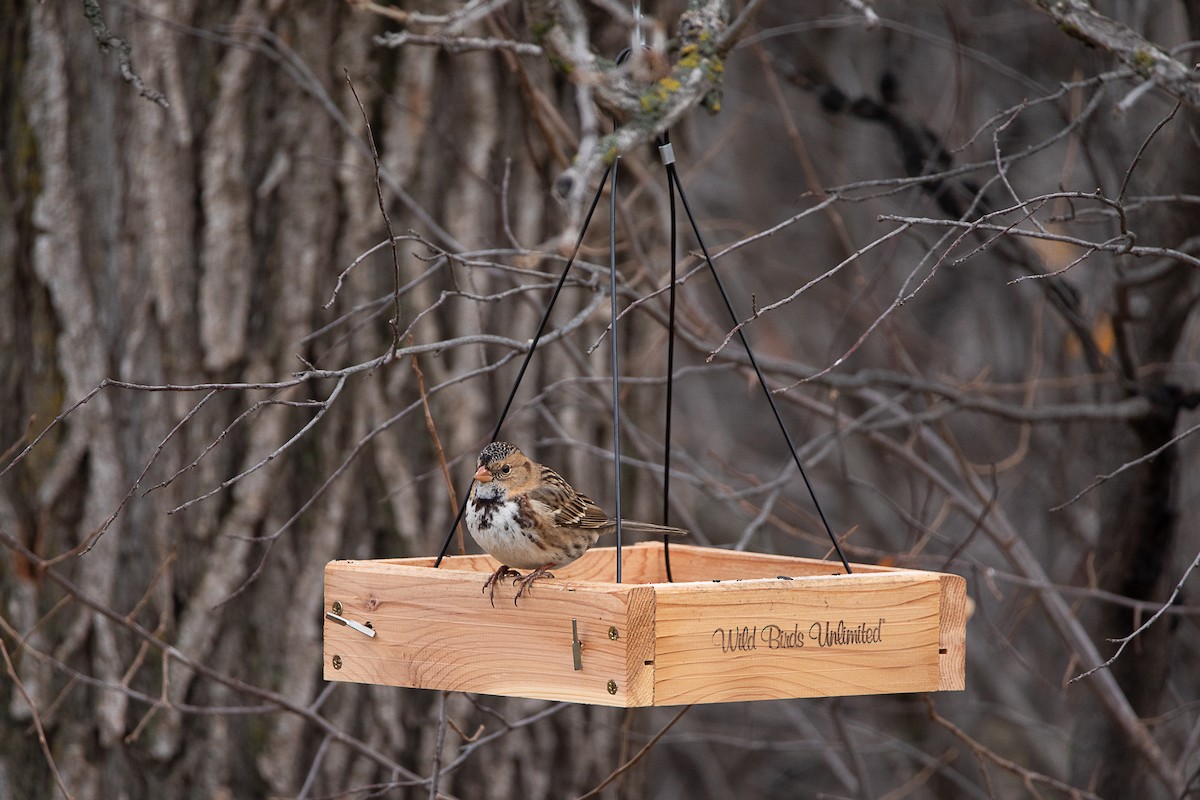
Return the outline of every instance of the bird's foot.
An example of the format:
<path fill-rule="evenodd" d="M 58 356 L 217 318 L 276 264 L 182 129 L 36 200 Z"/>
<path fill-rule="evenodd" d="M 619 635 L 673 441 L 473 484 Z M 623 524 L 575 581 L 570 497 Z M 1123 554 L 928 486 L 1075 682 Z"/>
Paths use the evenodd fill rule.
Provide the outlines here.
<path fill-rule="evenodd" d="M 514 598 L 514 605 L 516 605 L 518 600 L 529 590 L 533 582 L 542 578 L 551 578 L 555 576 L 548 570 L 551 565 L 540 567 L 524 576 L 517 576 L 513 582 L 514 586 L 520 586 Z"/>
<path fill-rule="evenodd" d="M 494 607 L 494 594 L 497 583 L 502 580 L 508 577 L 514 577 L 515 580 L 519 580 L 523 577 L 517 570 L 513 569 L 507 565 L 502 564 L 484 583 L 481 592 L 486 592 L 490 589 L 489 598 L 492 606 Z"/>

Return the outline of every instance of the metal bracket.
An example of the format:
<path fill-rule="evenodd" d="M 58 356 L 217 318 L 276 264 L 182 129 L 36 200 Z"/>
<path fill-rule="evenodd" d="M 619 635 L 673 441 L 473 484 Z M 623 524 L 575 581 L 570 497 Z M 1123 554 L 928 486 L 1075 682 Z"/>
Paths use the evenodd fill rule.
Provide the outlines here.
<path fill-rule="evenodd" d="M 581 658 L 582 650 L 582 643 L 579 639 L 578 635 L 577 622 L 577 618 L 572 618 L 572 639 L 571 643 L 572 649 L 573 666 L 575 671 L 582 671 L 582 662 Z"/>
<path fill-rule="evenodd" d="M 369 623 L 363 624 L 346 618 L 335 612 L 341 612 L 340 603 L 336 603 L 335 611 L 329 611 L 325 613 L 325 618 L 336 623 L 350 628 L 371 638 L 375 638 L 376 632 Z"/>

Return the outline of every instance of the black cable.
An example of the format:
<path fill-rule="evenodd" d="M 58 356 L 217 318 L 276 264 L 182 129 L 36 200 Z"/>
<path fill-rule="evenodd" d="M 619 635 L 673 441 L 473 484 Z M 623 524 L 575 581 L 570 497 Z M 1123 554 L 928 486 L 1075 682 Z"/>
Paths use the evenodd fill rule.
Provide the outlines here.
<path fill-rule="evenodd" d="M 608 167 L 600 180 L 599 186 L 586 215 L 581 229 L 570 256 L 553 292 L 538 326 L 506 402 L 493 429 L 488 442 L 495 441 L 513 403 L 519 387 L 547 325 L 551 312 L 577 256 L 597 205 L 602 195 L 604 184 L 612 167 Z M 438 568 L 448 550 L 456 529 L 461 522 L 470 496 L 469 485 L 433 568 Z"/>
<path fill-rule="evenodd" d="M 616 583 L 622 583 L 622 536 L 621 467 L 619 392 L 619 352 L 617 334 L 617 324 L 618 318 L 617 295 L 616 236 L 618 156 L 611 165 L 609 242 L 610 292 L 611 321 L 610 326 L 612 391 L 613 437 L 615 501 L 616 573 Z"/>
<path fill-rule="evenodd" d="M 801 475 L 822 523 L 847 573 L 851 574 L 852 570 L 822 509 L 772 394 L 743 331 L 739 328 L 738 335 L 750 362 Z M 735 327 L 740 322 L 704 242 L 687 200 L 673 163 L 667 163 L 668 175 L 678 190 L 680 198 L 701 250 Z"/>
<path fill-rule="evenodd" d="M 662 525 L 669 525 L 669 508 L 671 449 L 671 426 L 673 403 L 674 354 L 675 336 L 677 280 L 677 219 L 674 183 L 668 168 L 667 175 L 667 184 L 669 199 L 670 227 L 669 231 L 670 251 L 670 284 L 668 310 L 668 335 L 666 405 L 664 431 L 665 448 L 664 457 L 663 497 Z M 673 583 L 670 561 L 669 535 L 663 534 L 663 554 L 666 580 Z M 670 144 L 669 133 L 665 130 L 658 142 L 661 154 Z"/>
<path fill-rule="evenodd" d="M 612 312 L 611 334 L 615 480 L 617 556 L 615 581 L 622 582 L 621 548 L 621 519 L 618 344 L 616 334 L 617 311 L 616 272 L 616 161 L 605 170 L 585 218 L 572 252 L 551 296 L 504 406 L 488 440 L 495 441 L 515 399 L 516 394 L 547 325 L 550 315 L 578 253 L 610 174 L 612 178 L 610 197 L 610 288 Z M 675 195 L 677 191 L 705 260 L 733 323 L 737 325 L 740 321 L 713 262 L 686 197 L 673 160 L 665 158 L 670 204 L 671 273 L 669 303 L 667 387 L 665 432 L 666 450 L 664 463 L 663 524 L 669 523 L 670 441 L 673 392 L 674 335 L 677 270 L 676 263 L 676 247 L 677 229 Z M 819 517 L 847 573 L 852 571 L 821 506 L 752 349 L 743 331 L 739 329 L 738 336 L 809 493 Z M 433 567 L 439 567 L 448 550 L 456 529 L 461 522 L 470 496 L 469 486 Z M 668 537 L 664 536 L 664 560 L 667 580 L 672 581 Z M 660 148 L 670 146 L 668 133 L 660 138 Z"/>

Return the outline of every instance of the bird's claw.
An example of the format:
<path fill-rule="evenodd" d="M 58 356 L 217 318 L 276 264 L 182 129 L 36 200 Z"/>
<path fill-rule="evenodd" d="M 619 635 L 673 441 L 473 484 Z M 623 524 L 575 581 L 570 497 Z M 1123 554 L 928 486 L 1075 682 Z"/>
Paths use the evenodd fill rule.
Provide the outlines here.
<path fill-rule="evenodd" d="M 489 597 L 491 605 L 494 609 L 494 594 L 497 583 L 507 577 L 514 577 L 514 583 L 522 578 L 521 574 L 507 565 L 501 565 L 484 583 L 480 593 L 490 590 Z"/>
<path fill-rule="evenodd" d="M 533 582 L 541 578 L 554 577 L 553 573 L 548 571 L 547 567 L 541 567 L 524 576 L 518 576 L 514 578 L 513 585 L 520 587 L 514 597 L 514 606 L 516 606 L 518 601 L 530 588 Z"/>

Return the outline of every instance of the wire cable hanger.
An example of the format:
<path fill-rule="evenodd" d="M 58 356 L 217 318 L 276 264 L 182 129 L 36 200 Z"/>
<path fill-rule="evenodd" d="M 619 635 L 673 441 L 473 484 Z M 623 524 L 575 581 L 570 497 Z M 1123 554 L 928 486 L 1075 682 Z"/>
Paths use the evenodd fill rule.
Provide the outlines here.
<path fill-rule="evenodd" d="M 489 439 L 495 441 L 511 408 L 520 385 L 547 326 L 550 315 L 576 259 L 606 184 L 611 178 L 609 212 L 609 281 L 611 312 L 611 342 L 613 438 L 616 538 L 616 583 L 622 583 L 621 466 L 619 394 L 619 351 L 617 333 L 616 199 L 618 192 L 618 155 L 602 176 L 570 255 L 549 300 Z M 673 397 L 677 275 L 676 255 L 677 233 L 675 195 L 679 197 L 705 261 L 733 324 L 737 326 L 740 320 L 708 250 L 679 178 L 673 149 L 667 131 L 658 140 L 658 148 L 667 176 L 670 216 L 670 278 L 668 318 L 668 349 L 666 378 L 665 449 L 663 473 L 663 525 L 669 524 L 669 505 L 672 401 Z M 743 330 L 739 326 L 737 334 L 782 435 L 807 489 L 822 524 L 847 574 L 852 573 L 852 569 L 822 508 L 766 379 Z M 439 567 L 463 518 L 471 494 L 467 490 L 433 567 Z M 668 537 L 663 536 L 666 579 L 671 581 Z M 619 65 L 631 51 L 627 48 L 616 58 Z"/>
<path fill-rule="evenodd" d="M 738 327 L 737 335 L 743 347 L 793 459 L 803 480 L 824 528 L 847 574 L 852 573 L 852 569 L 822 508 L 773 395 L 742 328 Z M 659 149 L 670 182 L 676 189 L 700 249 L 733 324 L 738 326 L 740 321 L 709 252 L 685 194 L 676 169 L 674 152 L 668 134 L 664 132 Z M 671 291 L 673 307 L 674 302 L 675 278 L 673 273 Z M 670 320 L 672 340 L 674 336 L 674 316 Z M 674 207 L 672 206 L 672 221 L 674 221 Z"/>

